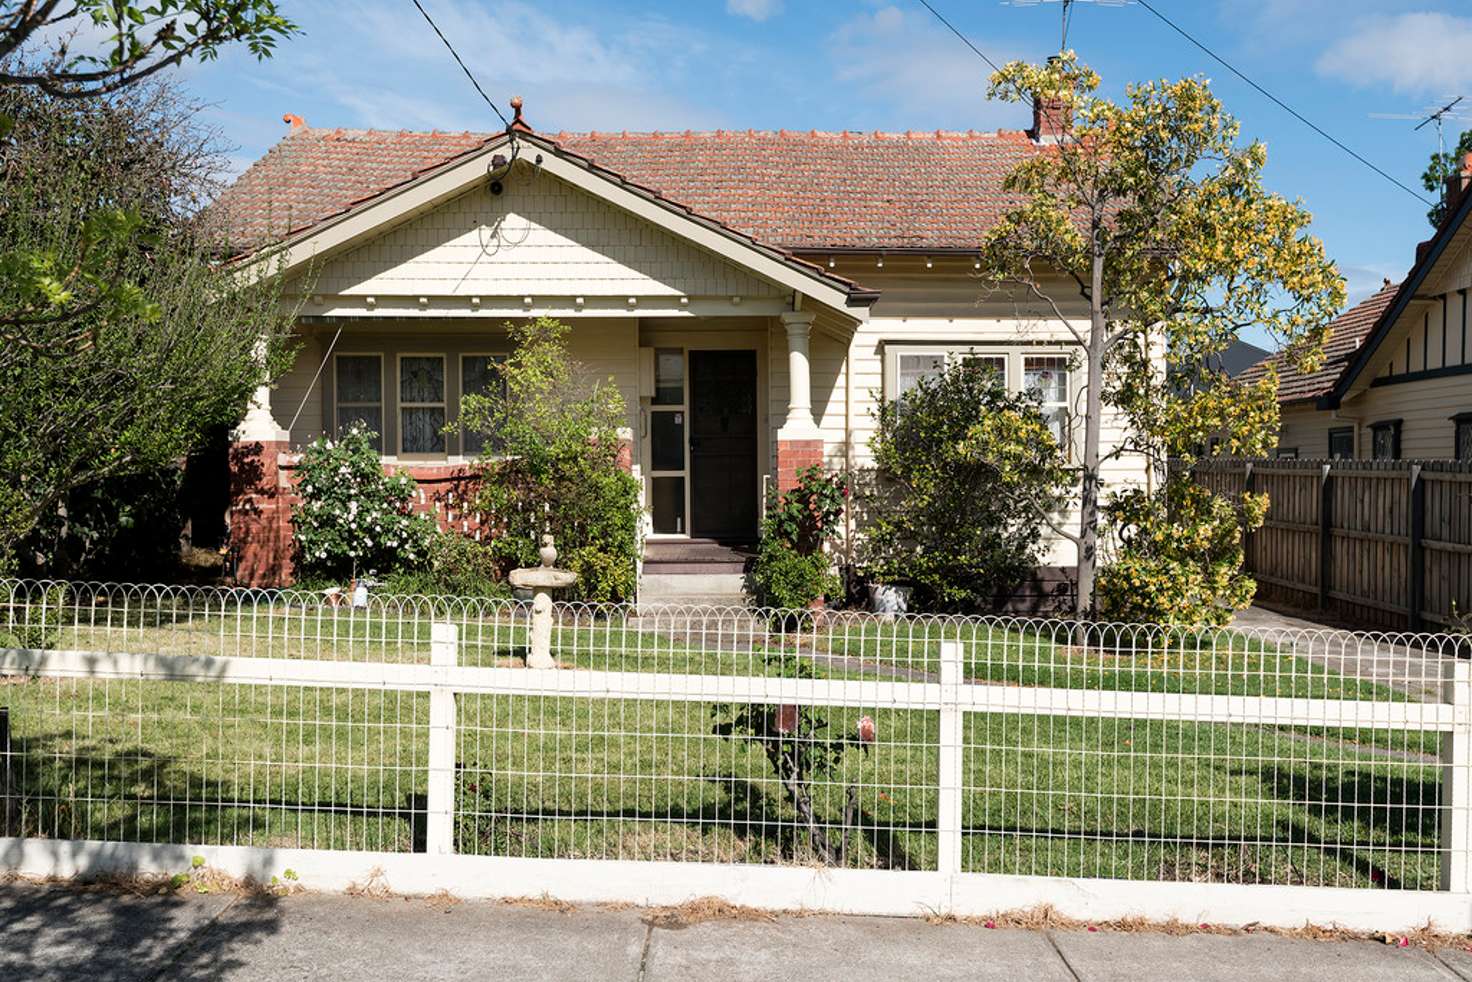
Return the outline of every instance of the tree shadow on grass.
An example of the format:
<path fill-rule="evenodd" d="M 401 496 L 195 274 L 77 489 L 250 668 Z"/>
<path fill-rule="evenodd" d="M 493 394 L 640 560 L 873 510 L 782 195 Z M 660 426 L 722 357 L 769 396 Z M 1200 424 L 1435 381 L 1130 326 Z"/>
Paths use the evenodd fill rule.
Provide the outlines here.
<path fill-rule="evenodd" d="M 578 826 L 595 836 L 600 829 L 649 828 L 671 831 L 683 829 L 696 831 L 703 842 L 727 833 L 738 842 L 756 844 L 754 849 L 744 850 L 780 863 L 812 865 L 819 861 L 809 841 L 807 828 L 799 822 L 785 802 L 748 778 L 727 775 L 709 776 L 702 779 L 723 792 L 724 798 L 695 807 L 674 805 L 667 807 L 566 808 L 532 803 L 514 811 L 492 800 L 479 782 L 468 781 L 462 774 L 460 822 L 456 850 L 463 853 L 551 858 L 627 858 L 657 860 L 723 861 L 719 847 L 693 847 L 683 855 L 670 856 L 653 847 L 649 855 L 586 855 L 568 830 Z M 905 833 L 934 834 L 934 823 L 897 825 L 883 821 L 867 809 L 859 808 L 850 824 L 825 819 L 818 826 L 835 842 L 842 838 L 846 844 L 846 868 L 918 869 L 927 868 L 901 842 Z M 616 833 L 603 847 L 617 846 L 621 843 Z"/>
<path fill-rule="evenodd" d="M 242 794 L 240 782 L 207 776 L 193 762 L 127 743 L 75 740 L 70 733 L 54 732 L 15 737 L 0 769 L 0 836 L 160 844 L 250 845 L 271 848 L 347 848 L 393 850 L 396 843 L 415 851 L 424 850 L 427 805 L 423 793 L 385 789 L 377 796 L 371 783 L 354 787 L 340 800 L 298 793 Z M 294 763 L 261 768 L 278 774 L 297 773 L 296 791 L 315 790 L 316 783 L 301 773 L 323 765 Z"/>

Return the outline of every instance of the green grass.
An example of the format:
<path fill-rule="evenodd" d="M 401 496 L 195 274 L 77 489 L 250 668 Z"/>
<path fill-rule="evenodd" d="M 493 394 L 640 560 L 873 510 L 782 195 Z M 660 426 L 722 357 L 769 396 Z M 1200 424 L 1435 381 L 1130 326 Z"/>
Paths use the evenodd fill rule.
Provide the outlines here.
<path fill-rule="evenodd" d="M 1418 757 L 1389 757 L 1364 743 L 1267 727 L 980 714 L 969 716 L 965 732 L 964 869 L 1000 873 L 1435 888 L 1439 766 Z M 427 700 L 423 695 L 174 683 L 33 680 L 0 686 L 0 702 L 12 711 L 14 821 L 23 834 L 54 837 L 407 851 L 423 847 Z M 466 854 L 811 864 L 805 829 L 759 747 L 712 734 L 709 704 L 476 695 L 459 698 L 456 850 Z M 851 785 L 859 808 L 844 864 L 853 867 L 933 869 L 936 862 L 937 713 L 869 707 L 831 711 L 832 732 L 851 732 L 861 712 L 874 716 L 880 736 L 871 752 L 849 748 L 838 770 L 812 786 L 815 812 L 836 837 Z"/>
<path fill-rule="evenodd" d="M 963 864 L 972 871 L 1127 878 L 1435 888 L 1437 875 L 1438 733 L 973 714 L 966 723 Z M 0 686 L 0 705 L 10 709 L 13 739 L 9 831 L 47 837 L 408 851 L 424 847 L 428 698 L 422 694 L 115 680 L 13 680 Z M 456 849 L 467 854 L 811 864 L 815 859 L 805 827 L 759 746 L 713 734 L 710 704 L 466 694 L 459 699 Z M 1224 631 L 1123 645 L 1117 636 L 1079 638 L 1036 626 L 935 621 L 900 625 L 837 622 L 783 635 L 728 621 L 688 632 L 667 621 L 582 621 L 556 630 L 553 653 L 566 668 L 713 674 L 781 672 L 772 655 L 801 656 L 819 677 L 935 679 L 943 640 L 965 643 L 965 677 L 974 682 L 1103 690 L 1400 700 L 1407 694 L 1340 674 L 1302 657 Z M 42 627 L 53 648 L 428 663 L 430 618 L 400 618 L 333 608 L 277 607 L 146 614 L 108 607 Z M 837 839 L 853 809 L 843 863 L 852 867 L 934 869 L 938 716 L 932 712 L 871 707 L 828 711 L 830 733 L 851 733 L 863 712 L 875 717 L 881 737 L 869 753 L 850 747 L 836 771 L 809 786 L 817 819 Z M 460 628 L 462 665 L 519 664 L 527 642 L 525 622 L 494 606 L 450 614 Z"/>

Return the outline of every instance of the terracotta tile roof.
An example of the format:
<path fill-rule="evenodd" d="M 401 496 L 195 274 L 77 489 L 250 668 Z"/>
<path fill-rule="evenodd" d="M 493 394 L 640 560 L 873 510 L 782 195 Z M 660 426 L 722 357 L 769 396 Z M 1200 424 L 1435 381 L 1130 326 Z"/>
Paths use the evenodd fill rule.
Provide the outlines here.
<path fill-rule="evenodd" d="M 1238 376 L 1243 382 L 1261 378 L 1269 364 L 1276 366 L 1279 376 L 1278 401 L 1284 403 L 1316 398 L 1330 391 L 1352 357 L 1369 334 L 1380 316 L 1395 297 L 1400 284 L 1387 281 L 1379 291 L 1342 314 L 1330 326 L 1330 334 L 1326 342 L 1323 365 L 1315 372 L 1300 372 L 1280 354 L 1271 355 Z"/>
<path fill-rule="evenodd" d="M 1015 165 L 1037 151 L 1037 146 L 1022 132 L 915 132 L 901 133 L 716 131 L 675 133 L 564 133 L 538 135 L 678 204 L 767 245 L 787 250 L 973 249 L 984 232 L 1019 199 L 1001 192 L 1001 183 Z M 295 129 L 246 171 L 213 206 L 235 246 L 252 247 L 317 222 L 501 135 L 491 134 L 318 129 L 302 126 Z"/>

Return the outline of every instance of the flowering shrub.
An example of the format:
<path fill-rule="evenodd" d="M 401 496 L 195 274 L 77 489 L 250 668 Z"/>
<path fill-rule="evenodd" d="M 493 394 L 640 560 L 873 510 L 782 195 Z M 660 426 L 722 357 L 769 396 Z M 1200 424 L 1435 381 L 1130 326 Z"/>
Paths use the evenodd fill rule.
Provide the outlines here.
<path fill-rule="evenodd" d="M 823 547 L 838 537 L 850 490 L 846 476 L 828 472 L 819 464 L 799 471 L 796 485 L 786 493 L 769 492 L 766 516 L 762 524 L 759 551 L 752 570 L 752 583 L 759 602 L 765 606 L 800 609 L 815 600 L 836 594 L 842 585 L 833 573 Z"/>
<path fill-rule="evenodd" d="M 802 555 L 811 555 L 836 538 L 841 530 L 842 516 L 850 495 L 849 483 L 844 475 L 828 472 L 819 464 L 798 471 L 796 486 L 784 493 L 770 492 L 767 513 L 762 534 L 764 538 L 777 538 Z"/>
<path fill-rule="evenodd" d="M 411 506 L 416 484 L 406 473 L 385 475 L 372 441 L 375 435 L 362 426 L 354 426 L 338 442 L 322 437 L 306 448 L 299 465 L 297 490 L 302 500 L 293 512 L 300 573 L 329 576 L 355 575 L 369 571 L 384 572 L 417 565 L 427 560 L 429 544 L 437 529 L 431 517 L 414 513 Z"/>
<path fill-rule="evenodd" d="M 1102 617 L 1109 620 L 1185 625 L 1222 625 L 1251 603 L 1257 584 L 1243 570 L 1243 532 L 1258 529 L 1266 518 L 1267 495 L 1245 494 L 1240 506 L 1192 482 L 1189 477 L 1174 477 L 1153 494 L 1136 488 L 1115 496 L 1106 509 L 1105 529 L 1115 546 L 1111 560 L 1100 570 L 1096 593 Z"/>

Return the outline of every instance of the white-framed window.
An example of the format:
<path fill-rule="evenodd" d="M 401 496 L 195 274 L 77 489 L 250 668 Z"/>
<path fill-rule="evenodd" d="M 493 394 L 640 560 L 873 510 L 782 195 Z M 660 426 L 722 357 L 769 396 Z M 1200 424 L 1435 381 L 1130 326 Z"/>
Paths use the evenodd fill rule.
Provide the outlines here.
<path fill-rule="evenodd" d="M 885 343 L 884 392 L 886 400 L 899 401 L 923 379 L 941 373 L 948 364 L 959 363 L 982 366 L 997 371 L 1009 392 L 1032 392 L 1039 400 L 1043 416 L 1066 453 L 1070 450 L 1069 411 L 1073 394 L 1070 380 L 1072 361 L 1067 349 L 988 345 L 929 346 Z"/>
<path fill-rule="evenodd" d="M 334 356 L 334 433 L 339 436 L 354 423 L 361 423 L 376 434 L 374 445 L 379 452 L 383 452 L 383 405 L 384 401 L 383 356 L 377 353 L 339 353 Z"/>
<path fill-rule="evenodd" d="M 400 354 L 398 358 L 399 406 L 399 452 L 401 456 L 441 456 L 445 454 L 445 429 L 447 418 L 446 389 L 446 357 L 441 354 Z"/>
<path fill-rule="evenodd" d="M 886 399 L 900 401 L 924 379 L 941 374 L 949 364 L 958 362 L 997 371 L 1005 385 L 1014 373 L 1009 370 L 1010 352 L 979 347 L 932 348 L 897 345 L 887 348 L 886 369 Z"/>
<path fill-rule="evenodd" d="M 479 353 L 465 353 L 460 356 L 460 393 L 461 399 L 468 395 L 482 396 L 497 392 L 505 396 L 505 382 L 497 367 L 506 361 L 505 354 Z M 486 446 L 486 434 L 461 427 L 461 452 L 466 456 L 475 456 L 484 453 Z M 494 451 L 495 439 L 491 442 Z"/>
<path fill-rule="evenodd" d="M 1068 447 L 1069 371 L 1069 358 L 1059 355 L 1036 355 L 1024 354 L 1023 359 L 1023 391 L 1038 399 L 1043 417 L 1060 447 Z"/>

